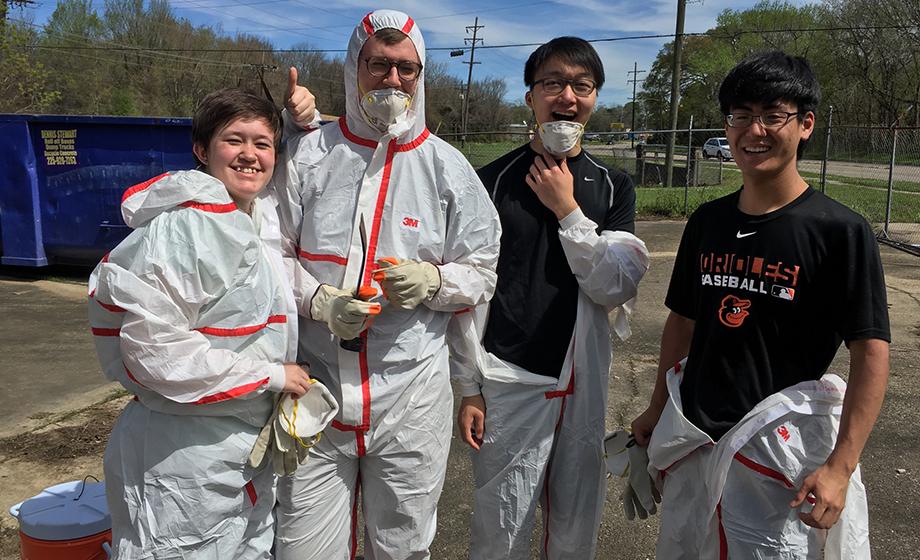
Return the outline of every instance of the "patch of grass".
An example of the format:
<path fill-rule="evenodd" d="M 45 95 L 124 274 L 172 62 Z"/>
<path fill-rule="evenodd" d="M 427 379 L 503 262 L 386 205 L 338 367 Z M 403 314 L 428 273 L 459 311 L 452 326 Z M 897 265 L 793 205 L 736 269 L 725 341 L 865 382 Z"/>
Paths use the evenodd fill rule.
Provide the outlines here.
<path fill-rule="evenodd" d="M 0 453 L 4 461 L 15 458 L 22 460 L 47 464 L 60 464 L 67 463 L 77 457 L 101 455 L 104 450 L 114 422 L 120 413 L 120 409 L 99 407 L 93 411 L 82 424 L 57 428 L 44 431 L 34 431 L 0 439 Z"/>
<path fill-rule="evenodd" d="M 884 190 L 869 188 L 847 184 L 828 183 L 826 187 L 826 194 L 864 216 L 870 222 L 879 223 L 885 221 L 885 217 L 888 193 Z M 891 210 L 891 222 L 914 223 L 920 222 L 920 196 L 909 192 L 897 191 L 892 193 Z"/>
<path fill-rule="evenodd" d="M 636 189 L 636 213 L 638 219 L 675 218 L 686 217 L 698 208 L 703 203 L 726 195 L 737 190 L 738 186 L 719 185 L 721 186 L 692 187 L 687 194 L 687 213 L 685 214 L 684 188 L 641 187 Z"/>
<path fill-rule="evenodd" d="M 30 416 L 29 419 L 40 420 L 46 420 L 38 426 L 32 429 L 31 432 L 39 431 L 51 425 L 64 422 L 105 405 L 105 404 L 115 400 L 129 395 L 130 393 L 122 387 L 115 387 L 98 401 L 87 406 L 57 414 L 51 413 L 41 413 Z"/>
<path fill-rule="evenodd" d="M 463 153 L 475 169 L 479 168 L 510 152 L 525 143 L 523 140 L 492 142 L 487 143 L 483 142 L 468 142 L 461 146 L 460 142 L 451 140 L 451 144 Z"/>

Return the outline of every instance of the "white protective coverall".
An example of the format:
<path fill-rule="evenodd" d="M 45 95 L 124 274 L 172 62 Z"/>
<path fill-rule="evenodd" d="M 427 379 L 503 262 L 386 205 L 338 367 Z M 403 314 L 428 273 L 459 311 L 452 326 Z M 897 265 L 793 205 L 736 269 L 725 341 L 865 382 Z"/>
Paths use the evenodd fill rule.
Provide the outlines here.
<path fill-rule="evenodd" d="M 436 507 L 444 479 L 452 428 L 452 407 L 446 331 L 452 312 L 488 301 L 494 291 L 500 231 L 497 214 L 473 168 L 459 152 L 427 130 L 424 117 L 424 74 L 419 77 L 408 115 L 382 134 L 363 122 L 358 103 L 357 72 L 359 52 L 370 35 L 383 28 L 396 28 L 408 34 L 424 65 L 425 49 L 420 30 L 406 14 L 382 9 L 367 15 L 351 35 L 345 66 L 346 116 L 288 144 L 286 160 L 273 179 L 280 194 L 286 255 L 300 260 L 294 268 L 293 285 L 301 315 L 299 359 L 310 362 L 311 373 L 327 385 L 341 406 L 339 413 L 298 473 L 279 482 L 276 553 L 279 558 L 333 560 L 355 557 L 359 488 L 363 495 L 366 559 L 425 559 L 436 529 Z M 365 343 L 362 352 L 343 350 L 324 321 L 311 318 L 311 299 L 321 283 L 353 291 L 365 258 L 361 285 L 370 286 L 377 259 L 384 257 L 420 260 L 437 265 L 442 285 L 433 298 L 408 311 L 380 299 L 382 311 L 361 335 Z M 363 215 L 367 226 L 368 250 L 363 257 L 358 224 Z"/>
<path fill-rule="evenodd" d="M 481 393 L 486 403 L 485 428 L 481 450 L 472 452 L 475 486 L 471 534 L 471 559 L 528 559 L 537 501 L 542 505 L 544 525 L 540 549 L 542 558 L 584 560 L 594 557 L 607 486 L 603 446 L 611 353 L 610 311 L 636 296 L 638 284 L 650 265 L 646 245 L 634 235 L 624 231 L 604 231 L 598 236 L 596 224 L 579 212 L 560 224 L 559 236 L 569 264 L 578 281 L 579 291 L 575 324 L 559 379 L 534 374 L 485 351 L 480 342 L 487 315 L 487 304 L 470 313 L 458 313 L 451 325 L 452 374 L 464 397 Z M 614 329 L 623 339 L 629 334 L 626 309 L 618 309 Z"/>
<path fill-rule="evenodd" d="M 252 218 L 237 209 L 220 180 L 197 170 L 162 175 L 126 190 L 121 206 L 125 222 L 135 230 L 97 265 L 89 280 L 89 317 L 104 375 L 119 382 L 135 396 L 116 422 L 105 453 L 104 468 L 108 501 L 113 523 L 113 546 L 117 558 L 190 558 L 215 560 L 269 558 L 274 535 L 272 515 L 277 481 L 271 464 L 252 470 L 247 461 L 256 438 L 272 412 L 275 394 L 284 388 L 284 363 L 295 359 L 297 315 L 280 252 L 280 232 L 273 198 L 254 200 Z"/>
<path fill-rule="evenodd" d="M 649 473 L 662 484 L 661 524 L 656 553 L 659 560 L 685 559 L 720 560 L 735 558 L 773 560 L 801 559 L 866 560 L 870 558 L 866 493 L 858 467 L 850 479 L 845 506 L 838 522 L 829 530 L 812 529 L 797 518 L 799 510 L 788 507 L 805 478 L 825 462 L 836 442 L 846 383 L 835 374 L 826 374 L 819 380 L 799 383 L 764 399 L 716 443 L 683 416 L 679 385 L 686 359 L 667 372 L 667 384 L 670 397 L 649 443 Z M 811 506 L 806 502 L 801 506 L 806 512 Z"/>

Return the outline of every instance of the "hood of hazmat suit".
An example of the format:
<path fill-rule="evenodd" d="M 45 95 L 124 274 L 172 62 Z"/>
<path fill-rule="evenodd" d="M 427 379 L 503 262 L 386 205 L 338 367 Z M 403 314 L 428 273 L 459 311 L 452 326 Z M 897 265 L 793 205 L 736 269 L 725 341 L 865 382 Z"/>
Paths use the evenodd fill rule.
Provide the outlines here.
<path fill-rule="evenodd" d="M 269 550 L 272 541 L 271 514 L 275 483 L 271 469 L 253 470 L 246 465 L 250 449 L 273 409 L 274 396 L 284 385 L 283 363 L 295 359 L 297 315 L 280 252 L 280 237 L 274 199 L 269 195 L 254 201 L 251 217 L 239 210 L 220 181 L 198 170 L 164 174 L 126 190 L 122 202 L 123 220 L 135 230 L 102 260 L 89 279 L 89 318 L 103 372 L 135 395 L 113 429 L 105 460 L 107 490 L 113 523 L 113 547 L 126 557 L 139 557 L 140 551 L 176 552 L 195 550 L 197 558 L 245 558 L 253 548 Z"/>

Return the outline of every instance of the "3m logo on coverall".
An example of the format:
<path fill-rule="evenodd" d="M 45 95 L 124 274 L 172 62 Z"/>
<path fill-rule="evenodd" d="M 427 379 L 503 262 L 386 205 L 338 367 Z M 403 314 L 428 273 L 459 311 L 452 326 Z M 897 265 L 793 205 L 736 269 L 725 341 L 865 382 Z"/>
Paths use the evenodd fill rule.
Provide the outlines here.
<path fill-rule="evenodd" d="M 777 429 L 777 432 L 781 438 L 785 441 L 788 441 L 790 438 L 790 436 L 788 428 L 784 424 Z"/>

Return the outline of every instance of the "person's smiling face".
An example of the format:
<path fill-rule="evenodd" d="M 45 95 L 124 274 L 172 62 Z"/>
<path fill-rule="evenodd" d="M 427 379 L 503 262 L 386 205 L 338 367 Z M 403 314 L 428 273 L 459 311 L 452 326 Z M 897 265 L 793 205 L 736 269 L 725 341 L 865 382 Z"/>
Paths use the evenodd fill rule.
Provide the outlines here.
<path fill-rule="evenodd" d="M 249 212 L 252 201 L 266 186 L 272 175 L 276 157 L 273 133 L 268 123 L 262 119 L 250 119 L 240 118 L 232 121 L 214 135 L 206 147 L 196 143 L 194 147 L 195 154 L 205 166 L 205 171 L 222 182 L 233 200 L 242 210 Z"/>
<path fill-rule="evenodd" d="M 544 80 L 566 80 L 570 81 L 587 80 L 594 82 L 595 78 L 586 68 L 568 64 L 555 57 L 550 59 L 535 72 L 535 82 L 532 90 L 526 93 L 525 100 L 534 113 L 537 122 L 541 124 L 552 121 L 574 121 L 583 124 L 587 123 L 595 106 L 597 98 L 597 92 L 596 88 L 587 96 L 577 96 L 571 84 L 566 84 L 560 93 L 554 94 L 547 93 L 544 88 Z"/>
<path fill-rule="evenodd" d="M 791 115 L 781 127 L 766 127 L 758 118 L 754 118 L 750 126 L 744 128 L 728 126 L 727 121 L 725 129 L 734 160 L 743 174 L 765 176 L 778 173 L 795 164 L 799 142 L 808 139 L 814 131 L 815 118 L 813 113 L 809 112 L 804 115 Z M 740 117 L 758 116 L 763 117 L 770 114 L 785 114 L 797 112 L 797 106 L 793 103 L 780 100 L 769 104 L 751 103 L 732 106 L 730 112 Z"/>

